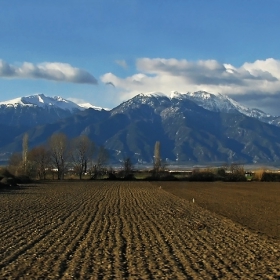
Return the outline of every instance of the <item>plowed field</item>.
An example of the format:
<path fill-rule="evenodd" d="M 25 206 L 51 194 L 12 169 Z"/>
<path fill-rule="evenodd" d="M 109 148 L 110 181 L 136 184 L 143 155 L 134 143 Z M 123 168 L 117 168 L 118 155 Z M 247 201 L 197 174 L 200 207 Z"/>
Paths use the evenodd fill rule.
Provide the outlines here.
<path fill-rule="evenodd" d="M 280 279 L 280 242 L 253 233 L 228 219 L 210 212 L 193 203 L 175 196 L 158 187 L 147 182 L 91 182 L 69 183 L 63 182 L 28 187 L 8 192 L 0 192 L 0 279 L 172 279 Z"/>
<path fill-rule="evenodd" d="M 280 240 L 280 184 L 277 182 L 240 182 L 236 183 L 232 182 L 155 182 L 156 185 L 160 186 L 165 190 L 181 198 L 191 201 L 195 200 L 195 203 L 203 208 L 215 213 L 222 215 L 254 231 Z"/>

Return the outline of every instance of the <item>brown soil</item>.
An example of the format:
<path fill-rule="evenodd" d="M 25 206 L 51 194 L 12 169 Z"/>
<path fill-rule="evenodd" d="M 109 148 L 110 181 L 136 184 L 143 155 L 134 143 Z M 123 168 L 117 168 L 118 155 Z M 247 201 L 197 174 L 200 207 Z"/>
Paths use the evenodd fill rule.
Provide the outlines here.
<path fill-rule="evenodd" d="M 175 195 L 188 201 L 193 201 L 200 206 L 210 211 L 224 216 L 256 232 L 265 234 L 270 237 L 276 238 L 280 240 L 280 183 L 264 182 L 243 182 L 236 183 L 214 182 L 162 182 L 157 182 L 157 186 L 162 186 L 163 189 Z"/>
<path fill-rule="evenodd" d="M 78 183 L 55 183 L 29 187 L 9 192 L 0 192 L 0 279 L 201 279 L 280 279 L 280 246 L 279 242 L 254 233 L 232 221 L 202 208 L 196 204 L 175 196 L 165 191 L 166 185 L 161 188 L 148 182 L 82 182 Z"/>

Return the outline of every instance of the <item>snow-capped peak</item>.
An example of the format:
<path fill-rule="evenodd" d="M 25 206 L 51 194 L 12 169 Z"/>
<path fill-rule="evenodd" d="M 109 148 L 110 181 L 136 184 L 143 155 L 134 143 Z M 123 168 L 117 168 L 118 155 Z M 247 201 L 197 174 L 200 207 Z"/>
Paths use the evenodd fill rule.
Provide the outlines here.
<path fill-rule="evenodd" d="M 192 92 L 181 93 L 177 91 L 172 91 L 169 95 L 159 92 L 149 92 L 140 94 L 136 96 L 130 102 L 136 101 L 142 104 L 150 104 L 152 107 L 154 102 L 158 102 L 164 105 L 168 98 L 172 103 L 172 100 L 177 100 L 182 101 L 187 99 L 192 101 L 205 109 L 216 112 L 231 113 L 241 113 L 247 116 L 256 118 L 261 120 L 265 122 L 272 123 L 274 117 L 269 115 L 258 109 L 251 109 L 240 104 L 229 97 L 220 93 L 212 93 L 204 91 L 200 91 Z M 156 98 L 158 100 L 151 99 L 150 97 Z M 129 103 L 126 102 L 127 106 Z"/>
<path fill-rule="evenodd" d="M 167 97 L 164 93 L 158 92 L 149 92 L 141 94 L 145 96 L 156 97 Z"/>
<path fill-rule="evenodd" d="M 188 92 L 184 94 L 184 98 L 190 99 L 200 106 L 208 110 L 212 111 L 221 112 L 225 112 L 230 113 L 242 110 L 242 111 L 247 109 L 231 99 L 225 95 L 219 94 L 220 93 L 215 93 L 215 94 L 203 91 L 198 91 L 196 92 Z"/>
<path fill-rule="evenodd" d="M 111 109 L 99 107 L 95 106 L 90 103 L 80 103 L 78 104 L 81 108 L 86 109 L 87 109 L 91 108 L 99 111 L 103 110 L 107 110 L 107 111 Z"/>
<path fill-rule="evenodd" d="M 14 107 L 23 106 L 47 108 L 59 108 L 65 110 L 73 111 L 74 110 L 84 110 L 90 108 L 97 109 L 95 110 L 100 110 L 103 108 L 96 107 L 89 103 L 80 104 L 76 104 L 76 103 L 58 96 L 50 97 L 48 97 L 43 94 L 36 94 L 34 95 L 33 95 L 17 98 L 10 100 L 2 102 L 0 102 L 0 106 Z"/>
<path fill-rule="evenodd" d="M 188 93 L 171 92 L 170 99 L 188 99 L 194 102 L 198 105 L 208 110 L 216 112 L 235 113 L 239 112 L 245 115 L 250 117 L 254 117 L 259 119 L 272 117 L 258 109 L 251 109 L 244 106 L 225 95 L 218 93 L 211 93 L 204 91 L 199 91 L 195 92 L 186 92 Z"/>
<path fill-rule="evenodd" d="M 164 106 L 164 105 L 168 104 L 168 100 L 172 102 L 176 100 L 180 102 L 186 100 L 190 100 L 207 110 L 216 112 L 231 113 L 240 113 L 245 115 L 251 117 L 258 119 L 263 122 L 280 126 L 280 117 L 272 116 L 269 114 L 267 114 L 259 109 L 253 108 L 252 109 L 242 105 L 229 97 L 220 93 L 210 93 L 205 91 L 201 91 L 181 93 L 177 91 L 173 91 L 168 95 L 158 92 L 151 92 L 143 94 L 143 93 L 136 96 L 135 97 L 137 101 L 142 104 L 148 104 L 152 106 L 160 104 Z M 129 105 L 134 99 L 129 101 L 124 104 Z M 148 98 L 153 97 L 155 98 Z"/>
<path fill-rule="evenodd" d="M 171 90 L 170 99 L 177 98 L 175 99 L 180 99 L 180 98 L 182 94 L 177 91 L 172 91 Z"/>

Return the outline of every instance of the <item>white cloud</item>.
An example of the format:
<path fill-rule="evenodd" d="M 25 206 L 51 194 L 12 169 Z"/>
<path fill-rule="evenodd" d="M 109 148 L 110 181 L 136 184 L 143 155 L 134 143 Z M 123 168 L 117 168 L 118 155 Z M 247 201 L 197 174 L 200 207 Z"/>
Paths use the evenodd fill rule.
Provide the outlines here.
<path fill-rule="evenodd" d="M 275 77 L 280 78 L 280 61 L 272 58 L 269 58 L 265 60 L 256 60 L 255 62 L 251 63 L 246 62 L 246 63 L 243 64 L 243 68 L 254 73 L 257 70 L 261 70 L 261 69 L 266 72 L 273 74 Z"/>
<path fill-rule="evenodd" d="M 87 101 L 83 99 L 79 98 L 71 97 L 67 97 L 66 99 L 73 102 L 77 104 L 80 104 L 87 103 Z"/>
<path fill-rule="evenodd" d="M 5 78 L 12 78 L 35 79 L 43 79 L 56 81 L 61 82 L 79 83 L 86 84 L 97 84 L 97 79 L 88 72 L 82 69 L 77 68 L 65 63 L 51 62 L 53 63 L 48 62 L 37 64 L 36 65 L 31 63 L 25 62 L 20 66 L 15 66 L 8 63 L 0 59 L 0 77 Z"/>
<path fill-rule="evenodd" d="M 125 69 L 129 67 L 128 66 L 125 60 L 116 60 L 115 62 L 120 66 Z"/>
<path fill-rule="evenodd" d="M 107 83 L 113 83 L 120 93 L 119 99 L 124 100 L 140 93 L 151 92 L 161 92 L 169 95 L 171 91 L 175 90 L 183 93 L 190 91 L 204 90 L 215 93 L 218 92 L 224 94 L 236 96 L 250 94 L 278 94 L 280 87 L 280 61 L 271 58 L 264 60 L 258 60 L 252 63 L 245 62 L 241 67 L 236 67 L 230 64 L 222 64 L 215 60 L 206 60 L 194 61 L 172 59 L 156 58 L 142 58 L 137 60 L 136 64 L 138 73 L 124 78 L 118 77 L 112 73 L 107 73 L 101 77 L 102 82 Z"/>

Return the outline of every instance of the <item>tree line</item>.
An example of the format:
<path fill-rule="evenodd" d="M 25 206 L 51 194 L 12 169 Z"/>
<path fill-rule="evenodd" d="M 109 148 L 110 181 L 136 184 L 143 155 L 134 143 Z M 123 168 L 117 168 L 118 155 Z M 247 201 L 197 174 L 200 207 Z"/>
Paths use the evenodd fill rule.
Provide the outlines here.
<path fill-rule="evenodd" d="M 122 166 L 121 170 L 117 172 L 111 168 L 107 168 L 107 164 L 109 160 L 109 152 L 102 146 L 97 147 L 93 141 L 86 135 L 81 135 L 75 138 L 70 139 L 63 133 L 55 133 L 47 140 L 45 144 L 34 147 L 29 150 L 28 141 L 28 133 L 23 135 L 22 144 L 22 152 L 12 154 L 8 163 L 8 171 L 16 176 L 20 176 L 24 175 L 30 178 L 38 178 L 41 180 L 45 180 L 48 174 L 52 174 L 53 179 L 63 180 L 66 174 L 69 170 L 82 180 L 83 174 L 89 174 L 91 179 L 104 178 L 104 175 L 110 179 L 134 179 L 135 171 L 130 157 L 124 157 L 121 162 Z M 186 179 L 190 181 L 214 181 L 218 180 L 227 181 L 247 181 L 248 179 L 245 175 L 244 167 L 241 164 L 233 163 L 229 165 L 225 164 L 219 168 L 193 169 Z M 154 180 L 160 180 L 164 179 L 175 180 L 176 178 L 168 172 L 166 163 L 161 157 L 161 145 L 158 140 L 154 145 L 153 166 L 149 171 L 149 176 L 145 179 Z M 250 180 L 271 181 L 280 181 L 280 175 L 275 173 L 262 171 L 263 172 L 254 172 L 249 176 Z"/>
<path fill-rule="evenodd" d="M 13 174 L 17 176 L 24 175 L 33 178 L 38 178 L 41 180 L 45 180 L 48 174 L 52 174 L 52 179 L 63 180 L 67 172 L 70 171 L 82 179 L 83 174 L 90 174 L 91 179 L 101 178 L 106 173 L 114 179 L 114 170 L 106 166 L 109 160 L 109 152 L 102 146 L 97 147 L 93 141 L 86 135 L 81 135 L 75 138 L 70 139 L 63 133 L 55 133 L 42 145 L 36 146 L 29 150 L 28 139 L 28 133 L 23 135 L 22 144 L 22 152 L 12 154 L 8 163 L 8 170 Z M 160 142 L 156 141 L 154 149 L 152 176 L 154 178 L 160 178 L 166 169 L 166 165 L 161 158 L 160 147 Z M 119 175 L 123 178 L 127 179 L 132 178 L 134 169 L 132 161 L 130 157 L 124 157 L 121 162 L 122 168 Z"/>
<path fill-rule="evenodd" d="M 58 180 L 63 180 L 65 173 L 69 170 L 73 170 L 79 177 L 81 179 L 83 174 L 90 172 L 93 178 L 97 178 L 102 173 L 109 159 L 109 153 L 103 146 L 97 147 L 94 142 L 85 135 L 81 135 L 70 140 L 64 133 L 55 133 L 47 140 L 46 144 L 37 146 L 29 150 L 28 147 L 28 134 L 23 135 L 22 148 L 22 153 L 15 153 L 10 157 L 8 165 L 9 170 L 14 174 L 19 175 L 23 174 L 32 177 L 37 177 L 40 179 L 45 179 L 48 172 L 52 171 L 53 177 L 56 174 Z"/>

